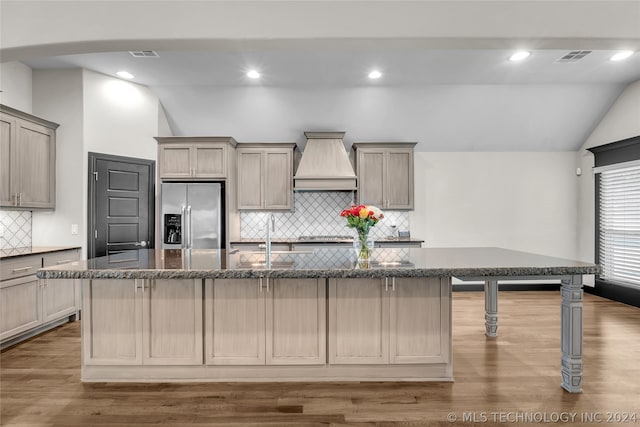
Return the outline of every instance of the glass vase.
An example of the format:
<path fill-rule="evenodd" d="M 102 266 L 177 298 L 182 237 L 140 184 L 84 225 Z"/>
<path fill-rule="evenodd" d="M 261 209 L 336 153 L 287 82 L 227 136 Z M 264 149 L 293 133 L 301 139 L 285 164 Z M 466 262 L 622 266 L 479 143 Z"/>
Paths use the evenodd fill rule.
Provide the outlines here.
<path fill-rule="evenodd" d="M 371 249 L 368 243 L 368 230 L 358 230 L 357 251 L 357 258 L 358 264 L 360 268 L 368 268 L 370 264 Z"/>

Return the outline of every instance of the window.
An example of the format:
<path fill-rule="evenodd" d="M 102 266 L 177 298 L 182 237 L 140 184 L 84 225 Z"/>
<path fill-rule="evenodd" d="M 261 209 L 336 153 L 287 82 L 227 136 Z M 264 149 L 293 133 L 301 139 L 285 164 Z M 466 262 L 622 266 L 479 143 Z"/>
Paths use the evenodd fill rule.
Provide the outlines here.
<path fill-rule="evenodd" d="M 596 294 L 634 305 L 638 304 L 640 292 L 640 135 L 589 149 L 594 155 L 595 162 L 596 206 L 596 262 L 602 266 L 602 272 L 596 281 Z"/>
<path fill-rule="evenodd" d="M 640 289 L 640 165 L 630 166 L 625 167 L 625 162 L 614 168 L 607 167 L 599 173 L 598 204 L 598 261 L 602 267 L 601 279 L 613 283 L 634 287 Z M 630 162 L 636 164 L 639 162 Z"/>

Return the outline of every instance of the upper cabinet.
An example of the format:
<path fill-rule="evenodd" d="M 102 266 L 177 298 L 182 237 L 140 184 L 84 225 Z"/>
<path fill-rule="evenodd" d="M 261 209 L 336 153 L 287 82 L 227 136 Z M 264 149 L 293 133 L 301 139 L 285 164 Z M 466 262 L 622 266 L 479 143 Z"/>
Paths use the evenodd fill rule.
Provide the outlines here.
<path fill-rule="evenodd" d="M 236 147 L 236 141 L 230 137 L 157 137 L 158 145 L 158 163 L 159 175 L 161 179 L 176 179 L 228 178 L 228 153 L 229 147 Z"/>
<path fill-rule="evenodd" d="M 357 197 L 360 204 L 376 205 L 382 209 L 397 210 L 412 210 L 414 206 L 414 175 L 413 171 L 414 157 L 414 147 L 417 143 L 395 143 L 362 142 L 352 144 L 355 152 L 356 168 L 358 183 Z"/>
<path fill-rule="evenodd" d="M 60 125 L 0 104 L 0 207 L 20 209 L 53 209 L 55 205 L 55 157 L 56 129 Z"/>
<path fill-rule="evenodd" d="M 293 151 L 296 143 L 265 143 L 263 144 L 239 144 L 237 150 L 237 202 L 239 210 L 278 210 L 291 209 L 292 205 L 293 181 Z"/>

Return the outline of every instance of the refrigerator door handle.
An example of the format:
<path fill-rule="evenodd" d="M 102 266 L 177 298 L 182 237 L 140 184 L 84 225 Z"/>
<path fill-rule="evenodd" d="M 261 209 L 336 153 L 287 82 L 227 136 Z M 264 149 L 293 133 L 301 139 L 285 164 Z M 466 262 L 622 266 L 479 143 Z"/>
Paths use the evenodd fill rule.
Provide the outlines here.
<path fill-rule="evenodd" d="M 191 205 L 187 206 L 188 226 L 188 232 L 187 237 L 188 239 L 187 248 L 190 249 L 192 245 L 192 230 L 191 211 Z"/>
<path fill-rule="evenodd" d="M 186 226 L 185 209 L 186 209 L 184 205 L 182 205 L 181 210 L 181 230 L 182 234 L 181 239 L 181 247 L 184 249 L 186 246 Z"/>

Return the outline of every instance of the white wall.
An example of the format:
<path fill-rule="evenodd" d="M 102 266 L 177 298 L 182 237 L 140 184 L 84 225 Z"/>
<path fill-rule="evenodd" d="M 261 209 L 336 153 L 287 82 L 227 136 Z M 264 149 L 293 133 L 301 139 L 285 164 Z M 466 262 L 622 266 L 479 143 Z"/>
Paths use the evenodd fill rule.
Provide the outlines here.
<path fill-rule="evenodd" d="M 56 134 L 56 209 L 52 211 L 34 211 L 32 220 L 33 246 L 61 245 L 66 246 L 84 246 L 86 239 L 86 230 L 83 226 L 86 214 L 83 203 L 82 182 L 86 181 L 86 175 L 83 175 L 83 164 L 87 162 L 83 154 L 83 102 L 82 70 L 78 69 L 68 70 L 37 70 L 33 72 L 33 100 L 34 114 L 60 124 Z M 78 235 L 71 235 L 71 224 L 79 225 Z"/>
<path fill-rule="evenodd" d="M 629 85 L 619 97 L 609 111 L 593 131 L 577 154 L 577 159 L 583 172 L 579 180 L 578 195 L 578 259 L 591 262 L 595 261 L 595 181 L 592 169 L 594 165 L 594 156 L 585 149 L 640 135 L 640 80 Z"/>
<path fill-rule="evenodd" d="M 538 152 L 534 153 L 510 152 L 416 152 L 415 157 L 415 208 L 410 217 L 412 236 L 424 238 L 426 247 L 495 246 L 568 258 L 576 258 L 576 191 L 577 185 L 575 152 Z"/>
<path fill-rule="evenodd" d="M 56 181 L 56 210 L 47 212 L 35 211 L 32 218 L 33 246 L 45 246 L 68 245 L 81 246 L 86 255 L 87 222 L 88 152 L 94 152 L 156 160 L 157 146 L 153 137 L 161 133 L 171 133 L 163 111 L 159 110 L 158 99 L 147 88 L 81 69 L 57 70 L 41 70 L 33 72 L 29 69 L 28 89 L 15 93 L 24 99 L 33 95 L 33 113 L 60 124 L 57 132 Z M 71 234 L 71 224 L 79 224 L 78 235 Z"/>
<path fill-rule="evenodd" d="M 19 62 L 6 62 L 0 64 L 0 99 L 0 103 L 28 113 L 32 113 L 32 69 L 29 67 Z"/>
<path fill-rule="evenodd" d="M 159 115 L 158 108 L 158 98 L 146 87 L 90 71 L 84 69 L 83 76 L 84 96 L 83 100 L 84 108 L 84 143 L 85 151 L 147 159 L 155 159 L 157 155 L 157 144 L 153 137 L 157 136 Z"/>

